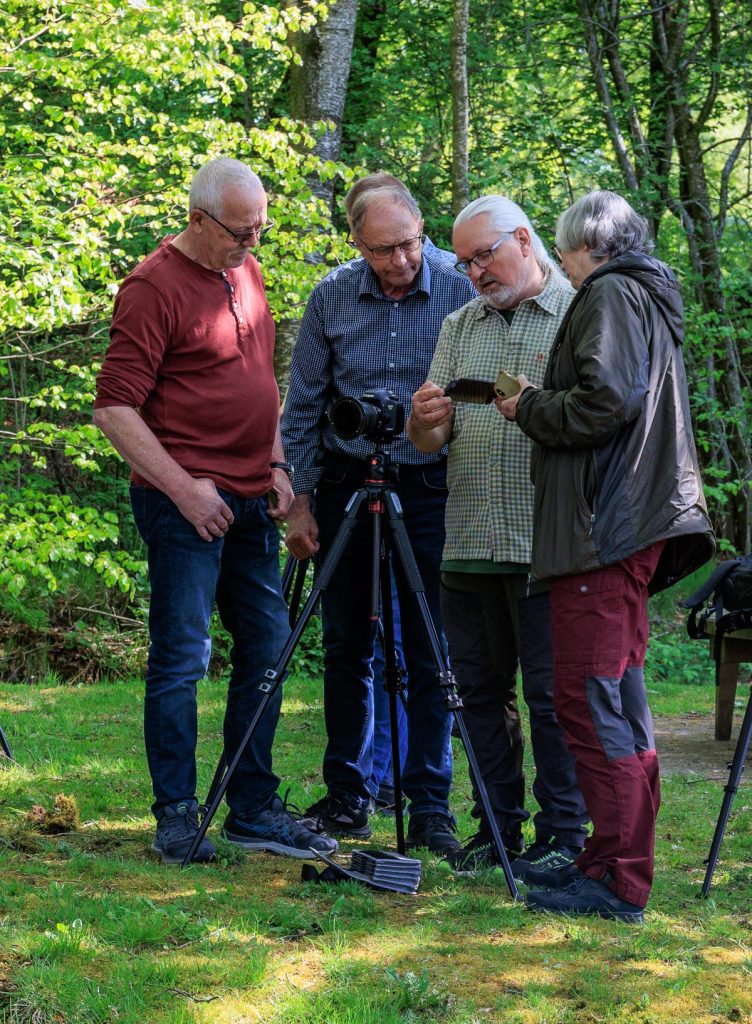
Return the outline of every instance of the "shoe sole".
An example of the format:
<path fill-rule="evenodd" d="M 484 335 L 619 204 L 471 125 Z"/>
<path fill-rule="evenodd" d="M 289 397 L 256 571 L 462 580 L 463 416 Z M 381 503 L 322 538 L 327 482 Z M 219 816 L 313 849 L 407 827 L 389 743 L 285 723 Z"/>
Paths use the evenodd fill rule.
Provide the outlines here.
<path fill-rule="evenodd" d="M 160 856 L 163 864 L 182 864 L 185 858 L 185 854 L 181 856 L 172 855 L 163 850 L 164 849 L 154 841 L 151 846 L 152 851 Z M 191 863 L 208 863 L 213 862 L 216 858 L 216 850 L 208 857 L 199 858 L 195 856 Z"/>
<path fill-rule="evenodd" d="M 642 912 L 638 913 L 610 910 L 606 908 L 589 910 L 579 910 L 572 908 L 565 910 L 557 910 L 540 906 L 534 904 L 526 903 L 527 908 L 535 912 L 544 913 L 554 916 L 596 916 L 604 919 L 615 920 L 631 924 L 644 924 L 644 916 Z"/>
<path fill-rule="evenodd" d="M 303 849 L 289 846 L 270 840 L 256 840 L 224 832 L 223 837 L 234 845 L 251 852 L 267 852 L 297 859 L 316 859 L 317 855 L 313 849 Z M 321 851 L 330 856 L 336 852 L 336 847 L 332 850 Z"/>

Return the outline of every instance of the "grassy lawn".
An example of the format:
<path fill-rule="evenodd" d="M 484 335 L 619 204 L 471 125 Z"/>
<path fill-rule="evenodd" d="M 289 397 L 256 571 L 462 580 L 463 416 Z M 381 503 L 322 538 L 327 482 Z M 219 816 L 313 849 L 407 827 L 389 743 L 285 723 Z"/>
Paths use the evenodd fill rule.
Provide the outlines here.
<path fill-rule="evenodd" d="M 455 877 L 427 855 L 418 896 L 380 894 L 354 884 L 323 886 L 300 882 L 301 862 L 264 855 L 236 856 L 234 849 L 220 843 L 221 862 L 183 869 L 161 866 L 151 852 L 150 792 L 141 739 L 141 682 L 75 686 L 0 686 L 0 720 L 19 765 L 0 772 L 0 1021 L 36 1024 L 263 1022 L 267 1024 L 389 1024 L 408 1022 L 564 1024 L 602 1021 L 635 1024 L 700 1024 L 752 1020 L 752 815 L 748 778 L 737 796 L 710 901 L 696 899 L 725 781 L 705 780 L 695 772 L 666 778 L 658 835 L 657 881 L 643 928 L 598 920 L 548 918 L 511 903 L 500 871 L 474 879 Z M 286 684 L 286 700 L 275 752 L 276 764 L 299 807 L 322 795 L 319 771 L 323 742 L 320 685 L 295 677 Z M 204 796 L 219 752 L 223 684 L 201 683 L 200 792 Z M 711 714 L 713 687 L 652 683 L 653 710 L 664 715 Z M 41 835 L 25 822 L 33 803 L 49 809 L 60 792 L 76 798 L 81 826 L 59 836 Z M 463 838 L 470 833 L 466 762 L 457 749 L 453 802 Z M 377 817 L 372 845 L 394 848 L 393 822 Z"/>

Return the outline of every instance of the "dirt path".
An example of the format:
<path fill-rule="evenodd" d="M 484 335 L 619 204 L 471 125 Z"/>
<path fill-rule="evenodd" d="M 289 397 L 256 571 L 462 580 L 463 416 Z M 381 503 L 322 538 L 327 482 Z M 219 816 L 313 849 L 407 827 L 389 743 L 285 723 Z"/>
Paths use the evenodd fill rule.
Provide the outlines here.
<path fill-rule="evenodd" d="M 728 776 L 728 764 L 732 760 L 738 738 L 742 715 L 740 709 L 736 709 L 731 741 L 715 741 L 714 736 L 714 714 L 690 713 L 684 716 L 655 717 L 656 748 L 658 752 L 662 776 L 693 775 L 724 782 Z"/>

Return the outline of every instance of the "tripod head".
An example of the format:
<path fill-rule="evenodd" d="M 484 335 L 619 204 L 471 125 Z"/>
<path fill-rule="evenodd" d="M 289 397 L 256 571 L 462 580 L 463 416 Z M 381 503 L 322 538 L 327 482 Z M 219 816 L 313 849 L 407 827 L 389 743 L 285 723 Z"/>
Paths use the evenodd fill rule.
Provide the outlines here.
<path fill-rule="evenodd" d="M 380 490 L 394 487 L 399 481 L 399 475 L 398 466 L 392 462 L 390 454 L 384 449 L 382 441 L 378 441 L 374 451 L 367 459 L 368 466 L 364 483 L 367 488 Z"/>

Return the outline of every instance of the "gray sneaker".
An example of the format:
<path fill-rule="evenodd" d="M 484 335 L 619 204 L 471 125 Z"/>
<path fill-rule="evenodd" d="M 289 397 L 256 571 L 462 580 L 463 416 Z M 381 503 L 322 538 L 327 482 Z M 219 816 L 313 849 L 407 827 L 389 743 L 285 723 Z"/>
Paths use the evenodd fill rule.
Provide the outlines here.
<path fill-rule="evenodd" d="M 231 812 L 224 822 L 223 835 L 229 841 L 247 850 L 265 851 L 301 859 L 314 859 L 317 852 L 330 856 L 338 850 L 337 840 L 311 831 L 289 813 L 286 802 L 275 796 L 271 806 L 248 821 L 240 820 Z"/>
<path fill-rule="evenodd" d="M 194 841 L 199 828 L 197 801 L 182 801 L 174 807 L 165 807 L 157 823 L 156 834 L 151 849 L 161 856 L 162 862 L 168 864 L 183 862 Z M 193 857 L 191 862 L 210 862 L 216 857 L 216 851 L 214 845 L 204 837 Z"/>

